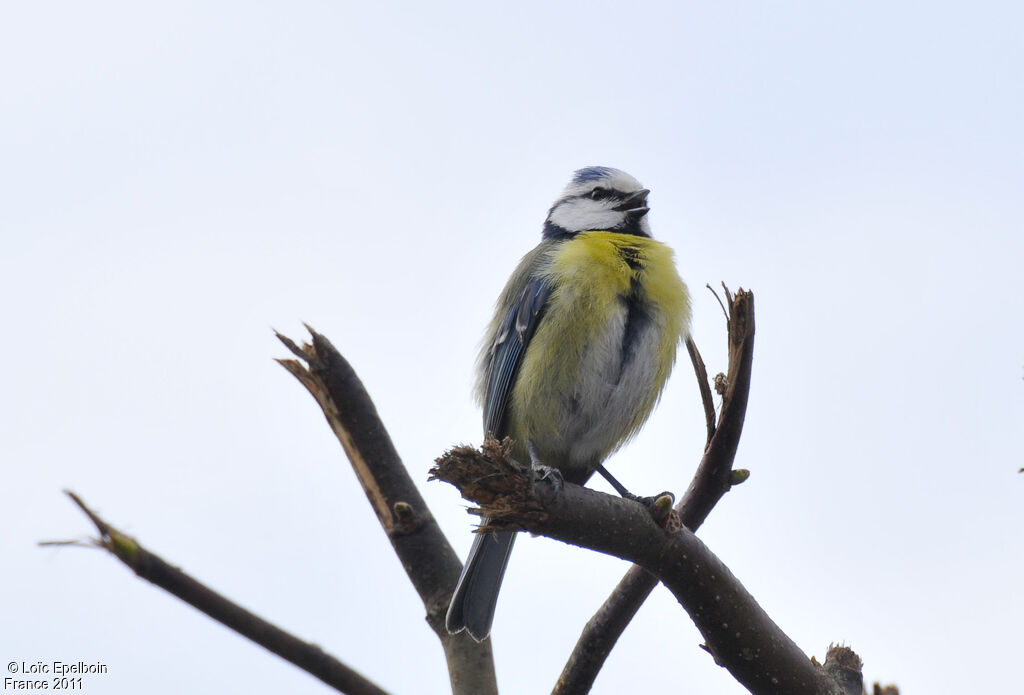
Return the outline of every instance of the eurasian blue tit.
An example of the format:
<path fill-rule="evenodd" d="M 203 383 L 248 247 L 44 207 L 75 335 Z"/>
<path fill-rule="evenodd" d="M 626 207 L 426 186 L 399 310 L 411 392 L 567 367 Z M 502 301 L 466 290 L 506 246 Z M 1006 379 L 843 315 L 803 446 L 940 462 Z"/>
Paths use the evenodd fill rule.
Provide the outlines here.
<path fill-rule="evenodd" d="M 514 439 L 513 458 L 555 468 L 566 481 L 583 485 L 597 469 L 607 476 L 601 463 L 641 429 L 660 397 L 676 358 L 677 348 L 689 331 L 690 305 L 688 290 L 676 271 L 672 249 L 651 238 L 647 202 L 649 191 L 628 173 L 606 166 L 579 169 L 547 214 L 541 243 L 522 259 L 498 299 L 495 315 L 487 330 L 478 363 L 477 396 L 482 406 L 485 433 Z M 516 535 L 515 531 L 477 533 L 450 605 L 446 623 L 450 633 L 466 630 L 478 642 L 489 635 L 501 582 Z"/>

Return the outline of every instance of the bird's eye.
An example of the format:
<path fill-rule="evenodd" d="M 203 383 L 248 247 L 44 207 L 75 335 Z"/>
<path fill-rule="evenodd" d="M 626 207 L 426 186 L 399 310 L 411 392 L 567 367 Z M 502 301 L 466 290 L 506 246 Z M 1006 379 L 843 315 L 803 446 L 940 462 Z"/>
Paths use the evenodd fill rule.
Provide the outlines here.
<path fill-rule="evenodd" d="M 601 187 L 596 187 L 589 193 L 589 197 L 594 200 L 601 200 L 610 197 L 611 193 L 609 189 Z"/>

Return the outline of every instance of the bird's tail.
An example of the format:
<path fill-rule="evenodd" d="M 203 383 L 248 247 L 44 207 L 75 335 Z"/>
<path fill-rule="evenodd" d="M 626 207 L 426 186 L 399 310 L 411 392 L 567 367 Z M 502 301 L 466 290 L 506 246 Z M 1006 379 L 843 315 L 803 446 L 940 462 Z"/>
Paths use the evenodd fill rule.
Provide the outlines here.
<path fill-rule="evenodd" d="M 512 530 L 477 534 L 454 592 L 446 618 L 446 628 L 451 633 L 457 633 L 464 629 L 477 641 L 481 641 L 489 635 L 494 615 L 498 593 L 516 535 Z"/>

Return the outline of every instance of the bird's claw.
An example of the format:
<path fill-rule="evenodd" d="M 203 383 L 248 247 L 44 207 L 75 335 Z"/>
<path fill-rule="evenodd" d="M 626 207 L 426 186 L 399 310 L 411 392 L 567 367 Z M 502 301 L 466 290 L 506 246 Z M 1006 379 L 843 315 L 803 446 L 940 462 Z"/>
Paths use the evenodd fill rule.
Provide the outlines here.
<path fill-rule="evenodd" d="M 556 493 L 560 492 L 563 486 L 564 478 L 560 470 L 543 464 L 534 464 L 531 468 L 531 473 L 534 481 L 544 481 L 548 482 Z"/>
<path fill-rule="evenodd" d="M 560 492 L 563 486 L 564 478 L 560 470 L 543 464 L 537 454 L 532 441 L 527 441 L 527 447 L 531 462 L 531 482 L 542 481 L 548 482 L 556 493 Z"/>
<path fill-rule="evenodd" d="M 675 501 L 674 495 L 666 491 L 654 496 L 639 497 L 631 494 L 627 498 L 639 503 L 647 509 L 655 523 L 671 532 L 677 532 L 681 527 L 681 520 L 673 505 Z"/>
<path fill-rule="evenodd" d="M 640 497 L 629 493 L 627 498 L 637 502 L 643 505 L 649 509 L 654 511 L 655 502 L 660 499 L 667 496 L 672 500 L 669 506 L 674 503 L 675 499 L 673 493 L 665 491 L 656 495 Z"/>

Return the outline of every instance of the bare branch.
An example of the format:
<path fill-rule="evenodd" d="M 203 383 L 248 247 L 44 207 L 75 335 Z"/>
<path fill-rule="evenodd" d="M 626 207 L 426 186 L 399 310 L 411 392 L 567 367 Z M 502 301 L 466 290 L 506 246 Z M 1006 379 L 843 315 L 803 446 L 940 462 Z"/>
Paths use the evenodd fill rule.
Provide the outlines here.
<path fill-rule="evenodd" d="M 726 291 L 731 300 L 728 313 L 729 387 L 724 395 L 720 419 L 715 425 L 714 410 L 706 369 L 696 345 L 688 338 L 687 346 L 697 377 L 706 417 L 708 436 L 704 455 L 689 487 L 676 507 L 683 525 L 695 532 L 716 504 L 732 486 L 731 471 L 742 430 L 749 390 L 754 338 L 754 306 L 752 293 L 740 289 L 734 297 Z M 641 566 L 631 567 L 605 602 L 586 624 L 553 690 L 553 695 L 564 695 L 588 692 L 621 634 L 658 583 L 658 579 Z"/>
<path fill-rule="evenodd" d="M 707 434 L 707 444 L 710 444 L 716 428 L 716 417 L 714 404 L 706 368 L 701 355 L 692 337 L 687 336 L 685 344 L 693 366 L 697 380 L 705 415 Z"/>
<path fill-rule="evenodd" d="M 352 695 L 388 695 L 384 690 L 332 656 L 325 653 L 316 645 L 299 639 L 232 602 L 147 550 L 133 538 L 116 529 L 97 515 L 72 491 L 64 491 L 92 521 L 101 536 L 93 544 L 109 551 L 142 578 L 169 592 L 221 623 L 309 673 L 340 692 Z"/>
<path fill-rule="evenodd" d="M 754 318 L 754 298 L 751 292 L 740 289 L 731 300 L 728 324 L 728 336 L 729 354 L 727 386 L 723 399 L 717 428 L 707 447 L 691 483 L 677 507 L 686 527 L 694 531 L 702 524 L 711 510 L 731 487 L 731 472 L 742 432 L 748 400 L 752 365 L 755 327 Z"/>
<path fill-rule="evenodd" d="M 626 559 L 648 569 L 675 595 L 704 637 L 707 650 L 725 668 L 755 695 L 830 695 L 849 692 L 821 666 L 811 661 L 765 612 L 727 567 L 687 528 L 671 533 L 657 524 L 646 507 L 635 502 L 567 483 L 557 492 L 548 483 L 531 484 L 530 471 L 507 457 L 501 447 L 491 439 L 481 452 L 460 446 L 438 459 L 430 475 L 455 485 L 467 499 L 481 505 L 479 513 L 489 518 L 494 527 L 517 528 Z"/>
<path fill-rule="evenodd" d="M 307 326 L 313 342 L 300 347 L 283 335 L 276 334 L 290 351 L 303 360 L 277 360 L 306 387 L 317 402 L 342 446 L 370 503 L 426 609 L 427 621 L 440 640 L 446 656 L 453 692 L 457 695 L 486 695 L 497 691 L 490 639 L 478 644 L 464 632 L 450 636 L 445 627 L 445 616 L 451 596 L 461 570 L 461 562 L 443 534 L 404 466 L 370 398 L 353 368 L 325 337 Z"/>
<path fill-rule="evenodd" d="M 711 292 L 718 302 L 723 313 L 727 320 L 729 315 L 724 304 L 721 299 L 716 292 L 708 282 L 705 287 Z M 723 288 L 725 288 L 726 293 L 728 296 L 728 291 L 723 282 Z"/>
<path fill-rule="evenodd" d="M 831 676 L 842 688 L 841 692 L 861 695 L 864 691 L 864 684 L 862 672 L 863 663 L 859 656 L 848 647 L 837 645 L 830 645 L 827 651 L 825 662 L 822 667 L 823 671 Z"/>

